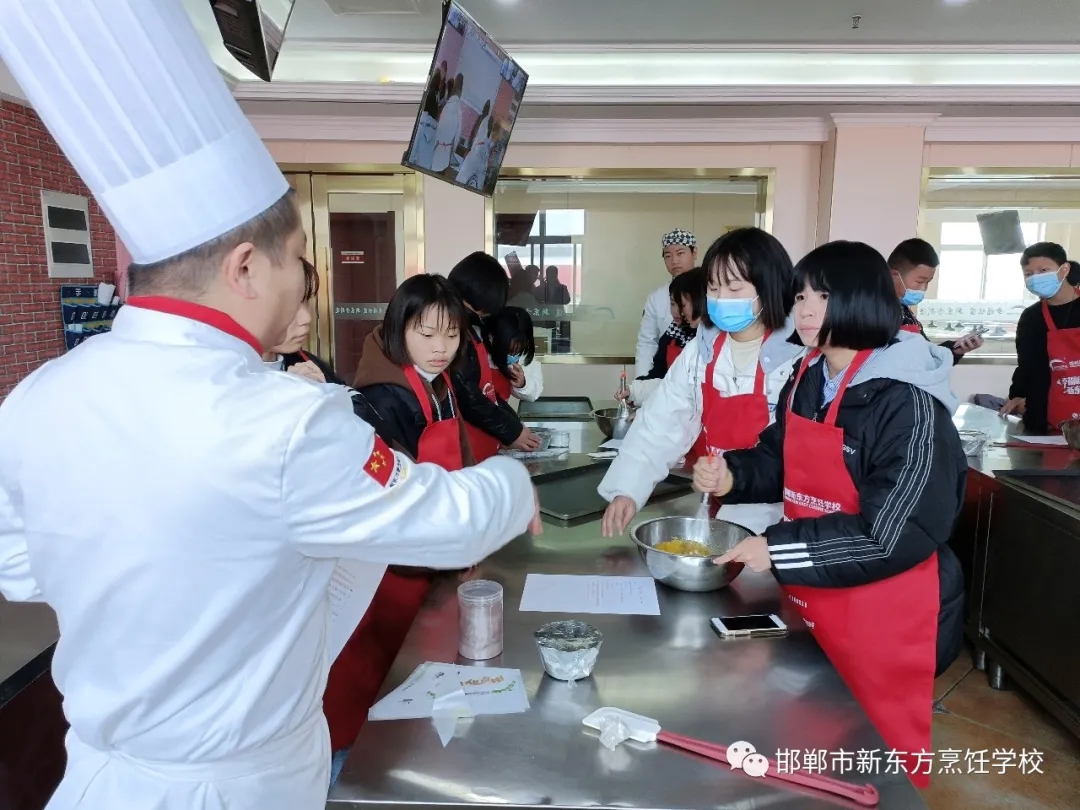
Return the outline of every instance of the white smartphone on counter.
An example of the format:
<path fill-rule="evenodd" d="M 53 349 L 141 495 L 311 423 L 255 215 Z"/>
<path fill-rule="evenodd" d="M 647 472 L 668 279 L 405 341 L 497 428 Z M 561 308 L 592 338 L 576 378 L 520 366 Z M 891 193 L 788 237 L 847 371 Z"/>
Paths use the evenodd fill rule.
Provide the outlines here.
<path fill-rule="evenodd" d="M 723 639 L 774 637 L 786 635 L 788 631 L 786 624 L 775 614 L 760 614 L 743 616 L 717 618 L 713 618 L 709 621 L 713 629 Z"/>

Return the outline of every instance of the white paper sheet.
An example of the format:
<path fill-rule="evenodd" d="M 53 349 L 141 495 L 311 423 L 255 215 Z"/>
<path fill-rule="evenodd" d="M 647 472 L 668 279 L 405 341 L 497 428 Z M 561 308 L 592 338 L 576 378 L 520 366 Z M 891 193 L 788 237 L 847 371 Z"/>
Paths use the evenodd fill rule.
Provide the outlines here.
<path fill-rule="evenodd" d="M 386 571 L 386 566 L 351 560 L 339 560 L 332 574 L 328 587 L 331 617 L 329 643 L 332 659 L 336 659 L 364 615 Z"/>
<path fill-rule="evenodd" d="M 660 615 L 655 583 L 651 577 L 591 576 L 528 574 L 519 607 L 520 611 L 628 615 Z"/>
<path fill-rule="evenodd" d="M 529 702 L 520 670 L 512 669 L 464 666 L 426 661 L 400 686 L 369 709 L 368 720 L 415 719 L 443 715 L 468 716 L 518 713 L 529 710 Z"/>
<path fill-rule="evenodd" d="M 1060 435 L 1052 436 L 1034 436 L 1016 435 L 1009 438 L 1011 440 L 1036 445 L 1067 446 L 1067 442 L 1064 436 Z"/>

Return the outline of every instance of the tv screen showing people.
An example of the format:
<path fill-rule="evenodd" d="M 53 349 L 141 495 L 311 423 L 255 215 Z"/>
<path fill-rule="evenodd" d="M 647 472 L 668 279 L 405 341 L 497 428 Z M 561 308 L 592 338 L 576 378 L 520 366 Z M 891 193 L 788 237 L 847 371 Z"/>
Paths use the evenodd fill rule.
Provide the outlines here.
<path fill-rule="evenodd" d="M 405 166 L 487 196 L 493 194 L 529 75 L 456 3 L 452 0 L 444 5 L 443 25 L 408 149 L 403 159 Z"/>

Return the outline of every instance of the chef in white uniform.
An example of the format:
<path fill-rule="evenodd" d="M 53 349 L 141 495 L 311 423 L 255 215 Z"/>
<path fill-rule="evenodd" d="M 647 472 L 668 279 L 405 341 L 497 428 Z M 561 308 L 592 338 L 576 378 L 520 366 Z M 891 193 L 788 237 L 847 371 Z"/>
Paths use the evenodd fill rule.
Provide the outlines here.
<path fill-rule="evenodd" d="M 305 237 L 286 182 L 222 81 L 178 0 L 0 0 L 0 55 L 104 210 L 133 257 L 131 296 L 109 332 L 93 338 L 25 378 L 0 406 L 0 590 L 10 600 L 44 600 L 56 610 L 61 631 L 52 666 L 69 724 L 66 773 L 48 810 L 315 810 L 325 805 L 331 754 L 321 701 L 329 669 L 327 584 L 338 557 L 437 568 L 466 568 L 538 522 L 533 488 L 522 464 L 500 457 L 455 474 L 396 455 L 353 412 L 348 392 L 266 369 L 259 351 L 281 341 L 303 297 Z"/>
<path fill-rule="evenodd" d="M 645 303 L 636 346 L 635 363 L 635 376 L 640 377 L 649 373 L 661 338 L 673 321 L 670 308 L 669 279 L 651 293 Z M 696 257 L 696 238 L 691 232 L 676 228 L 662 238 L 662 257 L 668 272 L 672 278 L 695 267 Z"/>

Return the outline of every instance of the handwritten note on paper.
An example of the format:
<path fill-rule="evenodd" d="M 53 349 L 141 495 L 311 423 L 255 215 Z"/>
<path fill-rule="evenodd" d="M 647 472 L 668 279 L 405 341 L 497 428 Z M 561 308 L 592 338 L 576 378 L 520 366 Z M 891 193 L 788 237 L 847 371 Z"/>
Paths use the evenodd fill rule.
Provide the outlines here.
<path fill-rule="evenodd" d="M 660 615 L 655 583 L 651 577 L 591 576 L 528 574 L 526 580 L 519 610 L 537 612 L 579 613 L 625 615 Z"/>
<path fill-rule="evenodd" d="M 331 576 L 328 586 L 331 620 L 329 639 L 330 652 L 333 659 L 337 657 L 363 617 L 386 571 L 386 566 L 351 560 L 339 560 Z"/>

